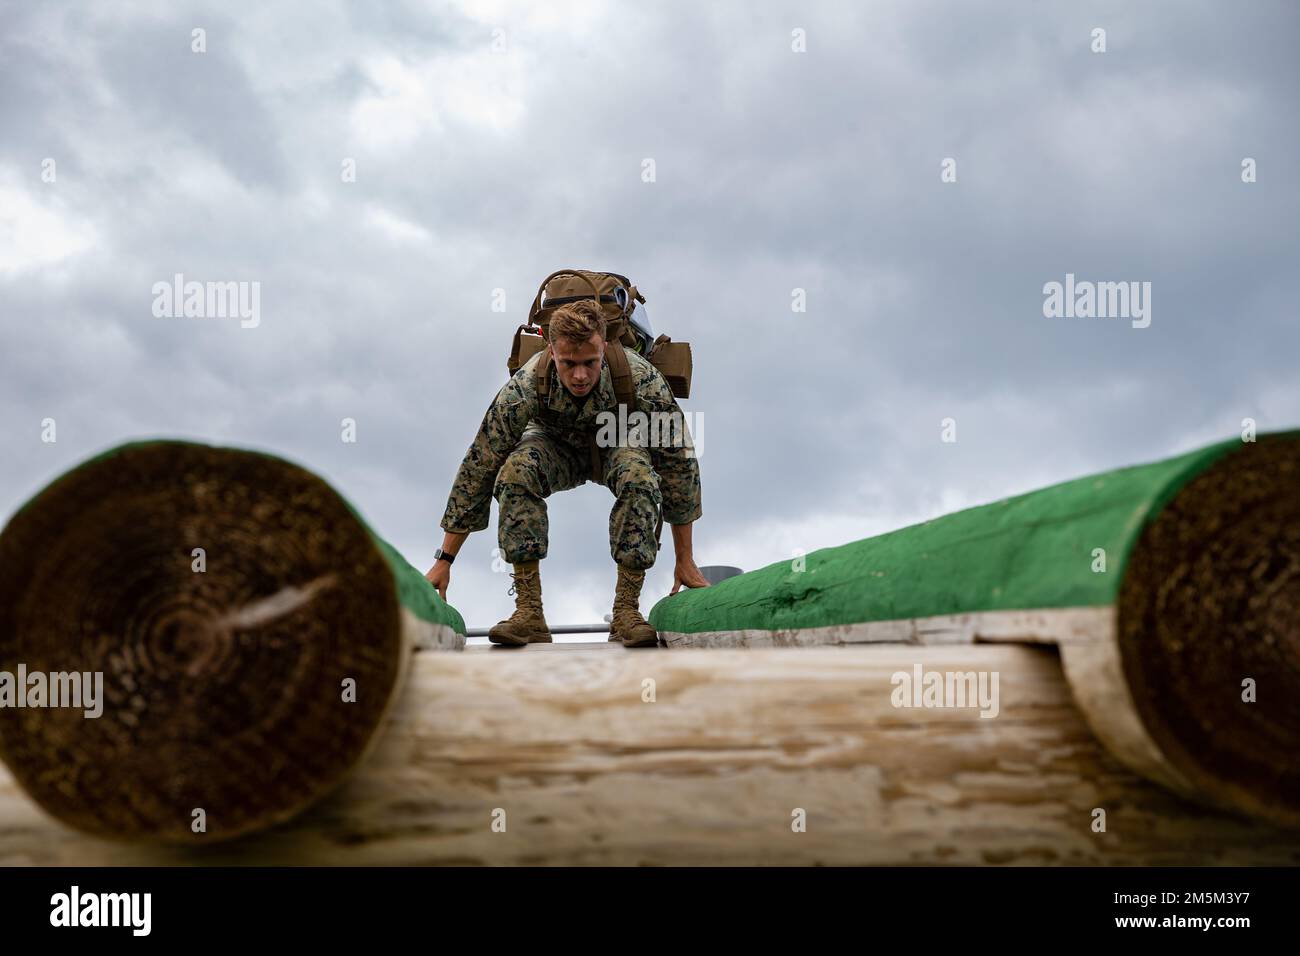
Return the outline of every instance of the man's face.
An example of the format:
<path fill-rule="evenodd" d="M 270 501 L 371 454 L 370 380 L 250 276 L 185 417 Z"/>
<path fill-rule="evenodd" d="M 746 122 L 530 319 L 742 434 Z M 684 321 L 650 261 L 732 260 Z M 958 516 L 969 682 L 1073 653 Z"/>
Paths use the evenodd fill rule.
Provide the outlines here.
<path fill-rule="evenodd" d="M 559 338 L 550 346 L 559 379 L 565 388 L 575 397 L 582 398 L 595 388 L 599 380 L 605 345 L 600 334 L 593 334 L 585 343 L 578 345 L 566 339 Z"/>

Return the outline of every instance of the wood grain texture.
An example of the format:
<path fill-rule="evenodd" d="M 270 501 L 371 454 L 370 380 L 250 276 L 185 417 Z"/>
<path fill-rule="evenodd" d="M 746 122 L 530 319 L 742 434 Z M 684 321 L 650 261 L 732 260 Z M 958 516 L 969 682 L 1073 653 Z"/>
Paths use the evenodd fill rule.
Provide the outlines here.
<path fill-rule="evenodd" d="M 29 795 L 64 823 L 103 837 L 190 845 L 207 818 L 206 840 L 231 839 L 284 822 L 336 787 L 376 742 L 388 707 L 396 700 L 412 648 L 458 650 L 464 646 L 464 619 L 321 478 L 290 462 L 259 452 L 167 440 L 122 444 L 77 466 L 43 488 L 0 530 L 0 760 Z M 75 707 L 44 697 L 46 674 L 64 683 L 76 675 Z M 36 676 L 36 705 L 14 700 L 15 674 Z M 94 707 L 80 708 L 82 684 L 94 689 Z"/>
<path fill-rule="evenodd" d="M 1059 647 L 1062 664 L 1076 704 L 1087 723 L 1111 754 L 1129 769 L 1188 798 L 1197 799 L 1200 794 L 1165 758 L 1143 725 L 1124 676 L 1119 656 L 1117 611 L 1114 606 L 1091 608 L 1065 608 L 1013 611 L 993 611 L 833 626 L 784 632 L 759 631 L 664 633 L 660 636 L 670 648 L 739 648 L 901 644 L 924 645 L 953 645 L 987 643 L 1053 644 Z"/>
<path fill-rule="evenodd" d="M 1125 769 L 1097 742 L 1075 707 L 1054 648 L 1004 645 L 681 651 L 592 649 L 550 653 L 417 653 L 381 739 L 360 769 L 339 791 L 294 820 L 266 833 L 214 847 L 153 849 L 109 843 L 62 828 L 21 798 L 9 777 L 0 777 L 0 861 L 9 864 L 1180 864 L 1300 864 L 1300 836 L 1190 804 Z M 976 710 L 895 708 L 890 676 L 919 664 L 927 671 L 996 671 L 999 675 L 999 716 L 981 719 Z M 806 811 L 807 832 L 791 832 L 792 810 Z M 1094 808 L 1106 810 L 1106 833 L 1092 832 Z M 492 832 L 493 810 L 506 811 L 506 833 Z M 645 679 L 655 681 L 655 702 L 641 700 Z"/>
<path fill-rule="evenodd" d="M 402 623 L 401 582 L 381 544 L 340 495 L 319 477 L 292 463 L 256 452 L 169 441 L 122 445 L 65 473 L 23 506 L 0 532 L 0 673 L 93 675 L 99 714 L 64 706 L 0 707 L 0 759 L 30 795 L 66 824 L 107 837 L 189 843 L 203 816 L 222 822 L 207 838 L 231 838 L 285 821 L 337 786 L 370 746 L 399 687 L 400 670 L 410 653 Z M 348 700 L 347 682 L 360 690 Z"/>

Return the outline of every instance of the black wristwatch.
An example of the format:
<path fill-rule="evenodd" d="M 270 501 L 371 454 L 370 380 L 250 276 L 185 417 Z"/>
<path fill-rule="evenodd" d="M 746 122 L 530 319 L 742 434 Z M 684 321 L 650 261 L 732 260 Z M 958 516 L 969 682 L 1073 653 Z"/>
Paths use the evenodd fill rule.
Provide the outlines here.
<path fill-rule="evenodd" d="M 435 562 L 438 560 L 446 560 L 449 564 L 453 563 L 456 556 L 455 554 L 449 553 L 444 551 L 440 548 L 438 548 L 435 553 Z"/>

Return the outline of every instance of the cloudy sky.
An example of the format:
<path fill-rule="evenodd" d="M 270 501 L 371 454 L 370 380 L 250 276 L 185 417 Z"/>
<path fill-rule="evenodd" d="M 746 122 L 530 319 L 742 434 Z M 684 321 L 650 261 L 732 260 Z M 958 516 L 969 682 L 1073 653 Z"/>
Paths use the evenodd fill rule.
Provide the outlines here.
<path fill-rule="evenodd" d="M 702 417 L 703 517 L 695 528 L 697 562 L 756 567 L 1099 470 L 1166 457 L 1238 433 L 1246 416 L 1266 431 L 1300 425 L 1299 188 L 1300 13 L 1292 3 L 915 2 L 679 3 L 587 2 L 3 3 L 0 24 L 0 520 L 66 467 L 128 438 L 173 436 L 273 450 L 323 473 L 422 571 L 430 565 L 452 476 L 505 372 L 507 345 L 543 276 L 566 265 L 625 273 L 644 291 L 656 330 L 693 343 L 696 383 L 683 409 Z M 542 569 L 549 621 L 597 621 L 609 610 L 615 574 L 606 539 L 611 493 L 593 484 L 550 498 L 551 554 Z M 259 322 L 154 316 L 154 284 L 179 273 L 192 280 L 260 282 Z M 1080 280 L 1151 282 L 1151 320 L 1045 317 L 1043 286 L 1070 273 Z M 489 529 L 467 541 L 448 595 L 472 627 L 490 625 L 510 611 L 509 576 L 492 572 L 497 508 Z M 643 610 L 672 586 L 668 530 L 660 562 L 649 574 Z M 357 442 L 341 441 L 342 419 L 357 421 Z M 43 419 L 56 419 L 57 442 L 41 442 Z M 1242 182 L 1243 159 L 1254 159 L 1257 182 Z M 945 418 L 956 421 L 956 442 L 941 441 Z M 944 159 L 955 159 L 956 182 L 942 182 Z"/>

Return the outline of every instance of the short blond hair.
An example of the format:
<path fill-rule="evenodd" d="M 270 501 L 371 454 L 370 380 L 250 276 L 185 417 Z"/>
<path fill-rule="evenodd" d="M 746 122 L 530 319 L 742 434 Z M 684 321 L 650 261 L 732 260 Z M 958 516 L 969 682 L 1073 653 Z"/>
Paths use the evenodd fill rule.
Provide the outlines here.
<path fill-rule="evenodd" d="M 577 346 L 587 343 L 593 334 L 604 337 L 605 327 L 604 311 L 595 301 L 588 299 L 562 305 L 553 314 L 549 322 L 549 341 L 553 343 L 560 337 Z"/>

